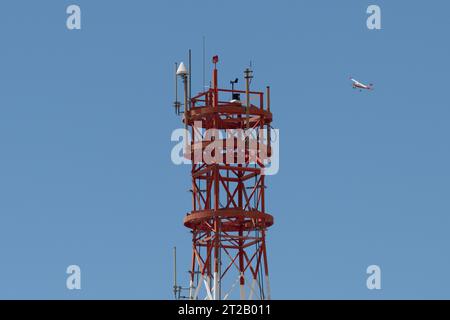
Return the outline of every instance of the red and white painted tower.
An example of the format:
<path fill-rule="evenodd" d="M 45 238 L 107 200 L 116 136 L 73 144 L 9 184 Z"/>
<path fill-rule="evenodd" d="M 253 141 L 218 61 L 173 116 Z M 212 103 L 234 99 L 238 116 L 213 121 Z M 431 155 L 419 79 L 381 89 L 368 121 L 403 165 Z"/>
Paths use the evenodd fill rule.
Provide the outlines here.
<path fill-rule="evenodd" d="M 190 272 L 189 298 L 218 300 L 225 299 L 270 299 L 269 273 L 266 240 L 267 229 L 274 224 L 274 218 L 265 210 L 266 190 L 264 170 L 271 156 L 270 135 L 272 116 L 270 109 L 270 90 L 268 86 L 265 93 L 251 90 L 252 70 L 246 69 L 244 73 L 245 90 L 233 89 L 238 80 L 232 81 L 232 89 L 223 89 L 218 86 L 217 55 L 213 59 L 214 65 L 211 88 L 192 97 L 190 95 L 190 64 L 188 71 L 182 63 L 178 68 L 177 75 L 183 79 L 185 91 L 184 103 L 174 102 L 178 112 L 183 114 L 183 123 L 187 130 L 184 156 L 192 161 L 192 210 L 184 217 L 184 225 L 192 231 L 192 258 Z M 184 105 L 183 111 L 179 108 Z"/>

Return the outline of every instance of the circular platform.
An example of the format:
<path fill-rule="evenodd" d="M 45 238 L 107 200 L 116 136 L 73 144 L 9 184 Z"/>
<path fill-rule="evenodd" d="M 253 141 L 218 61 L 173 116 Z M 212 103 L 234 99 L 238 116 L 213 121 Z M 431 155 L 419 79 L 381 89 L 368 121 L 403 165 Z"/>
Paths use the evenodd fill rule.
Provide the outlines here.
<path fill-rule="evenodd" d="M 273 216 L 267 213 L 263 213 L 257 210 L 253 210 L 245 211 L 241 209 L 233 208 L 228 209 L 194 211 L 193 211 L 184 218 L 184 225 L 189 228 L 194 229 L 201 229 L 204 222 L 207 222 L 216 217 L 220 218 L 221 222 L 221 229 L 224 231 L 233 231 L 263 229 L 265 229 L 273 225 L 274 221 Z M 210 229 L 210 227 L 205 227 L 205 229 Z"/>

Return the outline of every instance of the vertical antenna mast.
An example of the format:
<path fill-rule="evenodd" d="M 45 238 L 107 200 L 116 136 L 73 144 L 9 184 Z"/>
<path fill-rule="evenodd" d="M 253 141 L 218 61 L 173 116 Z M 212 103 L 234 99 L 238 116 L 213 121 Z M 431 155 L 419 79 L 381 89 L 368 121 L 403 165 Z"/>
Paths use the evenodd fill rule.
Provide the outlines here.
<path fill-rule="evenodd" d="M 191 92 L 192 94 L 191 90 L 192 74 L 192 60 L 191 49 L 189 49 L 189 64 L 188 68 L 189 84 L 189 89 L 188 87 L 189 93 L 189 104 L 192 102 L 191 101 L 191 96 L 192 98 Z M 190 109 L 190 105 L 189 106 L 189 110 Z"/>
<path fill-rule="evenodd" d="M 176 76 L 178 76 L 182 78 L 184 86 L 184 108 L 183 108 L 185 129 L 185 148 L 184 153 L 186 154 L 188 146 L 188 140 L 187 142 L 188 134 L 187 130 L 188 126 L 188 114 L 190 103 L 189 91 L 190 85 L 190 75 L 183 62 L 181 62 L 178 67 L 176 74 Z M 178 103 L 179 106 L 182 103 Z M 190 53 L 189 51 L 189 55 L 190 57 Z"/>
<path fill-rule="evenodd" d="M 173 248 L 174 267 L 174 284 L 173 288 L 175 300 L 178 300 L 179 298 L 178 292 L 177 277 L 177 264 L 176 251 L 176 247 Z"/>
<path fill-rule="evenodd" d="M 246 105 L 246 129 L 249 129 L 250 123 L 250 108 L 251 104 L 250 97 L 250 84 L 251 80 L 253 77 L 253 71 L 251 70 L 251 66 L 250 68 L 246 68 L 246 69 L 244 72 L 244 76 L 246 80 L 246 100 L 247 98 Z"/>
<path fill-rule="evenodd" d="M 206 77 L 205 72 L 206 67 L 205 65 L 206 61 L 205 63 L 206 56 L 205 58 L 206 46 L 206 39 L 204 35 L 203 37 L 203 55 L 203 84 L 202 91 L 206 90 L 205 89 L 205 81 Z"/>
<path fill-rule="evenodd" d="M 180 104 L 178 100 L 178 78 L 177 73 L 178 67 L 178 63 L 175 62 L 175 70 L 174 74 L 175 80 L 175 97 L 174 106 L 175 112 L 178 116 L 180 112 Z"/>
<path fill-rule="evenodd" d="M 175 80 L 175 103 L 179 102 L 178 101 L 178 78 L 177 74 L 178 64 L 179 63 L 175 62 L 175 70 L 174 74 Z"/>

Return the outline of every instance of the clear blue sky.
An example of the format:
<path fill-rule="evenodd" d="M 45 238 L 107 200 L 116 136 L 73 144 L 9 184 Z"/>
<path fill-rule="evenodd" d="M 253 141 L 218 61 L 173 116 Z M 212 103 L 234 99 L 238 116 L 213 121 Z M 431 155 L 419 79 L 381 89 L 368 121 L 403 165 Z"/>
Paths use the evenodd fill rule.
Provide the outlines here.
<path fill-rule="evenodd" d="M 201 61 L 202 35 L 207 37 L 207 55 L 220 54 L 220 81 L 225 85 L 241 73 L 251 59 L 255 70 L 255 88 L 271 84 L 275 126 L 281 130 L 280 174 L 268 178 L 267 207 L 277 220 L 268 235 L 272 294 L 274 298 L 388 298 L 450 298 L 450 225 L 449 70 L 450 4 L 446 1 L 316 1 L 173 1 L 1 0 L 0 11 L 0 298 L 126 298 L 172 299 L 172 246 L 178 245 L 180 269 L 188 270 L 190 251 L 190 235 L 181 220 L 190 207 L 189 166 L 174 166 L 170 160 L 171 132 L 181 124 L 172 112 L 172 70 L 174 61 L 185 60 L 188 47 L 194 53 L 194 93 L 201 89 Z M 70 293 L 65 286 L 67 265 L 78 264 L 82 270 L 82 291 Z M 67 31 L 65 9 L 70 4 L 80 4 L 82 11 L 82 31 Z M 381 265 L 383 290 L 376 292 L 366 289 L 366 267 L 372 264 Z M 377 3 L 382 9 L 382 31 L 369 31 L 366 27 L 366 7 Z M 375 83 L 376 91 L 362 94 L 351 89 L 348 76 Z M 180 271 L 180 277 L 187 281 L 187 273 Z"/>

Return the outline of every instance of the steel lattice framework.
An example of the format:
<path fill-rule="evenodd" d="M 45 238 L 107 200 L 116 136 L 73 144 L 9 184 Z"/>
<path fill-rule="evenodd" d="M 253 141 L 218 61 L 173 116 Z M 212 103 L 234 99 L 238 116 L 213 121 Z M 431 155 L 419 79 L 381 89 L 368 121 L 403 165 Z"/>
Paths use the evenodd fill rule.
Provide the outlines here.
<path fill-rule="evenodd" d="M 184 155 L 192 161 L 192 211 L 185 216 L 184 225 L 192 230 L 192 259 L 190 275 L 190 299 L 230 299 L 237 295 L 235 288 L 239 283 L 239 299 L 270 299 L 270 292 L 266 240 L 266 231 L 274 222 L 272 215 L 266 213 L 265 200 L 265 178 L 263 170 L 270 156 L 270 125 L 272 121 L 272 114 L 270 110 L 270 90 L 268 86 L 266 93 L 250 91 L 249 87 L 250 73 L 248 69 L 246 74 L 247 86 L 245 91 L 222 89 L 218 88 L 217 56 L 214 61 L 212 88 L 193 97 L 186 105 L 183 122 L 190 133 L 189 142 Z M 206 134 L 211 129 L 221 132 L 232 130 L 236 131 L 250 129 L 255 135 L 230 137 L 229 133 L 223 138 Z M 232 94 L 246 95 L 246 103 L 235 100 L 230 101 L 223 98 Z M 211 164 L 203 158 L 209 151 L 214 160 Z M 223 146 L 224 153 L 219 153 L 210 146 Z M 264 132 L 269 138 L 263 141 L 260 134 Z M 259 152 L 264 145 L 266 152 Z"/>

